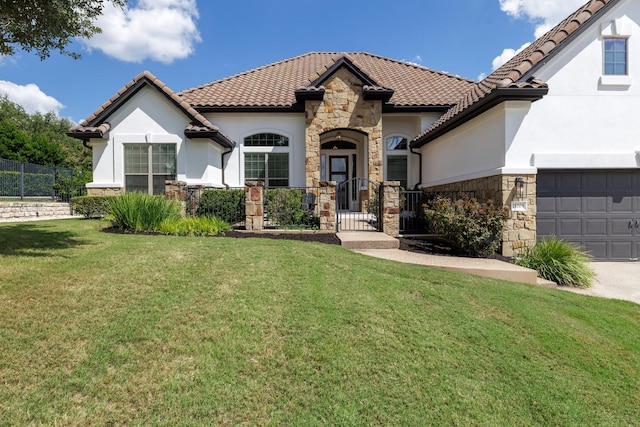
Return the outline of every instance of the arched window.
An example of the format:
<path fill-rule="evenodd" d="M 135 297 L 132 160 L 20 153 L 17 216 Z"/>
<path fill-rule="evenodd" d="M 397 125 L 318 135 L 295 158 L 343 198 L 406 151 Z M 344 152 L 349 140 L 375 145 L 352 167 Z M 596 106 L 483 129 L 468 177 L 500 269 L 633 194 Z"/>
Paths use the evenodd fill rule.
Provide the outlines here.
<path fill-rule="evenodd" d="M 285 187 L 289 186 L 289 155 L 288 151 L 289 143 L 289 138 L 280 134 L 272 133 L 257 133 L 244 138 L 244 164 L 245 180 L 257 180 L 264 181 L 266 187 Z"/>

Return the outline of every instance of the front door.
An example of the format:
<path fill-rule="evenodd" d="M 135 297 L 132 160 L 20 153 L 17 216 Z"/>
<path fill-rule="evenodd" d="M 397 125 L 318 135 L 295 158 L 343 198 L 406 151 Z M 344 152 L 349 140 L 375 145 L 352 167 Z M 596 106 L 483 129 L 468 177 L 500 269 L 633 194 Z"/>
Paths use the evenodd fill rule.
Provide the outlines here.
<path fill-rule="evenodd" d="M 329 181 L 335 181 L 337 185 L 341 184 L 349 179 L 349 156 L 329 156 Z M 347 188 L 347 191 L 341 193 L 338 198 L 336 206 L 337 210 L 349 210 L 349 192 Z"/>

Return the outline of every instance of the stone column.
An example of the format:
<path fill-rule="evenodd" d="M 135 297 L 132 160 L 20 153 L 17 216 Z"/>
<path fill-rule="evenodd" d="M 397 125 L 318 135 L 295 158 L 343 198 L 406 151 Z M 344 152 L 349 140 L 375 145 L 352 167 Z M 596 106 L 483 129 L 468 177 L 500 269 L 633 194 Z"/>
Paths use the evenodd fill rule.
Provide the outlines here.
<path fill-rule="evenodd" d="M 165 199 L 170 200 L 176 200 L 180 203 L 181 209 L 181 216 L 184 218 L 186 215 L 186 182 L 179 181 L 173 180 L 165 180 Z"/>
<path fill-rule="evenodd" d="M 332 181 L 326 182 L 324 181 L 320 183 L 319 202 L 320 230 L 336 230 L 336 182 Z"/>
<path fill-rule="evenodd" d="M 263 216 L 264 212 L 263 205 L 263 193 L 264 181 L 247 181 L 245 184 L 245 226 L 246 230 L 251 230 L 255 231 L 262 230 L 264 221 Z"/>
<path fill-rule="evenodd" d="M 382 184 L 381 193 L 381 200 L 382 230 L 384 233 L 393 237 L 397 237 L 400 233 L 400 181 L 386 181 Z"/>

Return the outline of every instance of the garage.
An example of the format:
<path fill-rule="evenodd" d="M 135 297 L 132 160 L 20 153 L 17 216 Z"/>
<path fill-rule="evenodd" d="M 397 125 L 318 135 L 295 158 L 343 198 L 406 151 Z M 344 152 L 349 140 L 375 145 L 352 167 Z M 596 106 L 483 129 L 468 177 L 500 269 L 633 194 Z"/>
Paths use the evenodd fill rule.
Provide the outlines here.
<path fill-rule="evenodd" d="M 554 235 L 579 244 L 598 260 L 637 260 L 640 255 L 640 170 L 539 170 L 537 178 L 537 232 L 539 240 L 547 236 Z"/>

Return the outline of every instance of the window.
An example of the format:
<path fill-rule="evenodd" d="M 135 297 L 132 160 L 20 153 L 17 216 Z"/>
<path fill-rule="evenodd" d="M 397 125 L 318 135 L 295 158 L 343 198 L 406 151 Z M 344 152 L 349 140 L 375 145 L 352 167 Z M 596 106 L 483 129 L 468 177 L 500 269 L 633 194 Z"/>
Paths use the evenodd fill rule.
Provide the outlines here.
<path fill-rule="evenodd" d="M 399 136 L 395 136 L 387 138 L 386 142 L 387 150 L 406 150 L 408 147 L 408 143 L 407 138 L 406 138 Z"/>
<path fill-rule="evenodd" d="M 245 180 L 259 180 L 264 181 L 266 187 L 285 187 L 289 185 L 289 153 L 245 153 Z"/>
<path fill-rule="evenodd" d="M 627 59 L 627 38 L 604 38 L 604 74 L 607 75 L 623 76 L 628 74 Z"/>
<path fill-rule="evenodd" d="M 407 164 L 408 156 L 408 139 L 401 136 L 392 136 L 386 138 L 386 150 L 387 154 L 386 159 L 386 180 L 391 181 L 400 181 L 402 187 L 406 189 L 408 182 L 408 168 Z"/>
<path fill-rule="evenodd" d="M 258 133 L 245 138 L 244 141 L 244 145 L 248 147 L 289 147 L 289 138 L 278 134 L 270 133 Z"/>
<path fill-rule="evenodd" d="M 401 187 L 407 189 L 407 155 L 395 155 L 393 156 L 387 156 L 387 181 L 400 181 Z"/>
<path fill-rule="evenodd" d="M 264 181 L 266 187 L 289 187 L 289 138 L 285 136 L 274 133 L 259 133 L 244 138 L 244 148 L 245 146 L 244 158 L 245 180 L 259 180 Z"/>
<path fill-rule="evenodd" d="M 176 144 L 124 144 L 125 191 L 138 191 L 158 195 L 164 194 L 165 190 L 165 180 L 171 180 L 176 178 Z"/>

